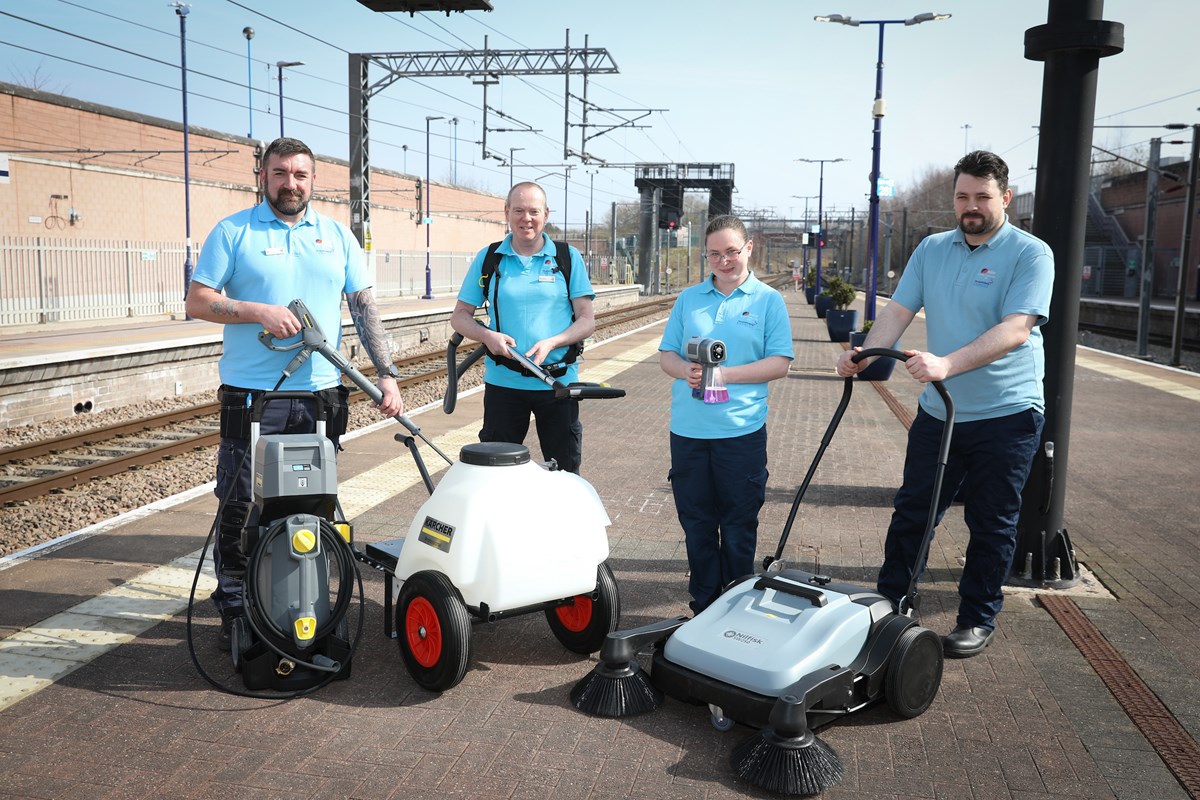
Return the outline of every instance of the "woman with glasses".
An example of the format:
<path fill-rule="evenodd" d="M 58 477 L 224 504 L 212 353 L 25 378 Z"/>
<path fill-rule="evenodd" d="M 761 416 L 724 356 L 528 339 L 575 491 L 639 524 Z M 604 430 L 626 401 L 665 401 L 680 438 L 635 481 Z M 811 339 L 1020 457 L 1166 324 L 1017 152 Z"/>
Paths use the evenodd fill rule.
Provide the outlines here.
<path fill-rule="evenodd" d="M 706 227 L 705 257 L 712 273 L 699 284 L 685 289 L 676 299 L 659 348 L 661 367 L 673 380 L 670 427 L 671 467 L 669 477 L 689 559 L 691 608 L 697 614 L 712 603 L 731 580 L 754 572 L 758 514 L 764 502 L 767 477 L 767 410 L 768 382 L 786 375 L 793 356 L 791 328 L 785 303 L 779 292 L 758 280 L 748 269 L 754 246 L 741 220 L 734 215 L 715 216 Z M 712 358 L 712 340 L 723 343 L 724 359 Z M 705 389 L 723 384 L 728 394 Z"/>

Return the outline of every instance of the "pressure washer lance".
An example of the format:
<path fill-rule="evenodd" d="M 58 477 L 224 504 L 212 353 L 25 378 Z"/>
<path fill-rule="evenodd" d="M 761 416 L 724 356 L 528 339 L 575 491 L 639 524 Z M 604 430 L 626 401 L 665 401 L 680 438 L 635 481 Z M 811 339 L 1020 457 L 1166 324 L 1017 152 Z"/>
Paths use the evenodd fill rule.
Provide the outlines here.
<path fill-rule="evenodd" d="M 259 333 L 259 340 L 271 350 L 282 352 L 300 349 L 283 371 L 288 378 L 316 351 L 326 358 L 377 404 L 381 403 L 383 398 L 382 392 L 329 342 L 315 319 L 302 300 L 296 298 L 287 306 L 301 324 L 301 338 L 298 342 L 285 346 L 276 344 L 275 337 L 266 329 Z M 421 439 L 448 463 L 453 464 L 454 460 L 449 457 L 421 432 L 420 427 L 402 413 L 392 417 L 413 434 Z"/>
<path fill-rule="evenodd" d="M 722 340 L 703 337 L 691 337 L 686 344 L 686 354 L 689 361 L 702 365 L 703 369 L 701 388 L 693 389 L 692 396 L 710 405 L 729 401 L 728 390 L 716 367 L 726 360 L 726 345 Z"/>

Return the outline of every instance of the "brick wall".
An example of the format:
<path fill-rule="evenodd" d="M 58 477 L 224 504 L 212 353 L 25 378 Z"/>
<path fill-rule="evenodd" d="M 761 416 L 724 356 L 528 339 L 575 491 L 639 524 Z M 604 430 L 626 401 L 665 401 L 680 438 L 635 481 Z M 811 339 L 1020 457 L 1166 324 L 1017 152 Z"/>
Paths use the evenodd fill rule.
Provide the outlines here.
<path fill-rule="evenodd" d="M 0 152 L 10 152 L 10 184 L 0 184 L 0 234 L 18 236 L 53 236 L 114 240 L 183 241 L 186 230 L 182 126 L 178 123 L 28 89 L 0 82 Z M 193 127 L 188 131 L 192 242 L 200 245 L 217 220 L 255 203 L 254 139 Z M 436 251 L 472 252 L 504 235 L 503 197 L 434 182 L 431 191 Z M 416 205 L 418 177 L 372 169 L 372 238 L 374 249 L 424 250 L 425 234 Z M 318 155 L 314 204 L 320 212 L 349 225 L 349 168 L 347 162 Z M 66 220 L 72 207 L 81 217 L 77 224 L 51 230 L 44 225 L 57 202 L 57 215 Z M 66 195 L 66 200 L 51 201 L 53 194 Z M 15 152 L 36 150 L 84 152 Z"/>

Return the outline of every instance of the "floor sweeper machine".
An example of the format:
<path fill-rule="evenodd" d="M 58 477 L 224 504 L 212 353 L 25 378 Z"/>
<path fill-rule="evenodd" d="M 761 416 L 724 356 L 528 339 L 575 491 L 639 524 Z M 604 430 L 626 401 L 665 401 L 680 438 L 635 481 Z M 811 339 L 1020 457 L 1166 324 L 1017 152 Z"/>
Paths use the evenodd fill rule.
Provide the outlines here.
<path fill-rule="evenodd" d="M 395 437 L 408 447 L 430 496 L 410 523 L 405 537 L 355 546 L 352 527 L 341 522 L 352 557 L 385 573 L 385 634 L 398 640 L 403 662 L 414 680 L 425 689 L 441 693 L 459 683 L 465 675 L 471 656 L 471 625 L 529 613 L 543 612 L 555 637 L 568 649 L 582 654 L 595 653 L 619 623 L 620 606 L 617 585 L 608 564 L 607 526 L 611 523 L 594 488 L 578 475 L 533 462 L 524 444 L 478 443 L 464 445 L 456 461 L 447 456 L 405 415 L 394 418 L 408 431 Z M 299 299 L 288 306 L 303 325 L 299 342 L 281 346 L 267 331 L 259 336 L 265 345 L 277 350 L 299 350 L 289 371 L 314 352 L 327 359 L 377 403 L 382 393 L 328 341 L 303 303 Z M 562 384 L 515 350 L 511 355 L 561 397 L 577 399 L 624 397 L 624 391 L 600 384 Z M 272 584 L 271 588 L 282 596 L 259 600 L 261 605 L 291 609 L 303 603 L 304 581 Z M 435 488 L 415 439 L 420 438 L 451 465 Z M 470 363 L 452 370 L 448 396 L 456 396 L 457 379 Z M 307 545 L 308 539 L 288 526 L 289 542 Z M 336 484 L 327 480 L 318 490 L 323 496 L 336 495 Z M 278 505 L 298 502 L 297 492 L 288 492 Z M 319 447 L 315 434 L 294 442 Z M 319 615 L 314 626 L 331 625 Z M 295 561 L 294 545 L 284 557 Z M 449 348 L 451 360 L 460 337 Z M 332 476 L 332 457 L 326 474 Z M 324 573 L 315 574 L 318 586 Z"/>
<path fill-rule="evenodd" d="M 935 698 L 942 677 L 943 653 L 941 637 L 918 623 L 917 580 L 929 550 L 936 522 L 936 503 L 946 466 L 954 420 L 953 401 L 941 382 L 933 382 L 947 410 L 927 525 L 907 592 L 897 605 L 874 590 L 840 582 L 829 576 L 784 567 L 783 552 L 802 500 L 850 400 L 855 379 L 846 378 L 842 397 L 794 500 L 774 556 L 765 557 L 762 573 L 733 581 L 715 603 L 693 618 L 681 617 L 610 634 L 603 645 L 598 666 L 570 691 L 574 707 L 596 716 L 620 717 L 654 710 L 666 695 L 685 702 L 708 705 L 712 725 L 725 732 L 737 722 L 761 729 L 758 734 L 732 750 L 731 765 L 740 778 L 770 791 L 798 795 L 815 794 L 839 781 L 844 771 L 835 753 L 812 730 L 883 699 L 900 717 L 911 718 L 923 713 Z M 855 361 L 876 356 L 906 361 L 907 355 L 892 349 L 869 349 L 856 354 Z M 638 666 L 637 653 L 652 646 L 650 676 Z"/>

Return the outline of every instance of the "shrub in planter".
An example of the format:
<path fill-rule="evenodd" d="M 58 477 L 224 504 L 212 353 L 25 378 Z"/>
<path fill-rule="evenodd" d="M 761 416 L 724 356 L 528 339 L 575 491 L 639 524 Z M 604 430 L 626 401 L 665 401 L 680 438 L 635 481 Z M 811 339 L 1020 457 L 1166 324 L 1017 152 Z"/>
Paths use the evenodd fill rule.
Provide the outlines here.
<path fill-rule="evenodd" d="M 858 319 L 858 311 L 848 309 L 857 295 L 853 286 L 837 276 L 831 276 L 828 280 L 823 294 L 829 297 L 833 307 L 826 311 L 827 326 L 831 341 L 844 342 L 849 340 L 849 333 L 856 328 Z"/>

